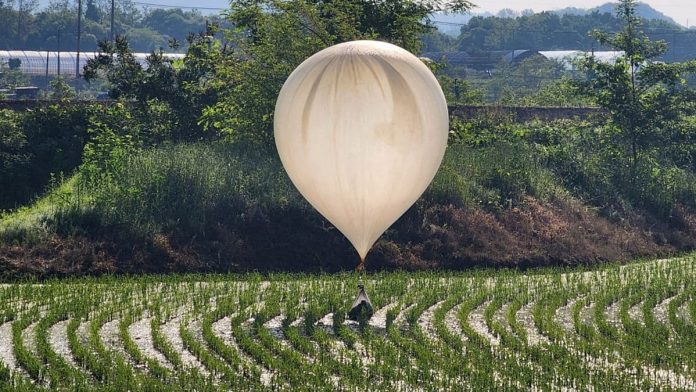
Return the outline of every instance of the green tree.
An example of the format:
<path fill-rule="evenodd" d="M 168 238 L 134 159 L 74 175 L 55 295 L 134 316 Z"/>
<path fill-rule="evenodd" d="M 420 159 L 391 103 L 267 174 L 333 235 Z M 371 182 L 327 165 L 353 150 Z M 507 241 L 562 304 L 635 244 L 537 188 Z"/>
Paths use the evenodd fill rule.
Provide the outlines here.
<path fill-rule="evenodd" d="M 496 102 L 506 104 L 516 104 L 518 99 L 535 94 L 544 87 L 556 82 L 564 76 L 565 71 L 561 63 L 551 60 L 549 60 L 542 56 L 533 56 L 518 62 L 511 62 L 506 59 L 499 62 L 491 78 L 487 84 L 491 99 Z"/>
<path fill-rule="evenodd" d="M 267 144 L 272 138 L 272 121 L 275 101 L 282 85 L 292 70 L 305 59 L 322 49 L 337 43 L 359 39 L 377 39 L 391 42 L 415 53 L 420 52 L 422 35 L 434 29 L 429 20 L 429 15 L 438 10 L 462 11 L 471 8 L 471 3 L 466 0 L 445 1 L 441 0 L 414 1 L 406 0 L 239 0 L 232 2 L 228 18 L 236 28 L 232 33 L 236 50 L 231 56 L 227 56 L 217 65 L 215 81 L 221 91 L 220 100 L 214 105 L 205 110 L 202 120 L 203 124 L 217 129 L 233 137 L 252 138 Z"/>
<path fill-rule="evenodd" d="M 194 11 L 186 12 L 180 9 L 155 9 L 145 15 L 142 21 L 143 26 L 162 34 L 169 38 L 176 38 L 177 40 L 184 41 L 189 33 L 194 32 L 201 31 L 206 24 L 206 20 L 204 16 L 199 13 Z"/>
<path fill-rule="evenodd" d="M 4 64 L 0 63 L 0 89 L 10 89 L 18 86 L 27 85 L 29 82 L 29 78 L 18 69 L 13 69 L 8 66 Z"/>
<path fill-rule="evenodd" d="M 61 100 L 67 100 L 75 98 L 77 94 L 74 89 L 70 86 L 62 76 L 57 76 L 50 81 L 50 92 L 48 98 L 52 99 Z"/>
<path fill-rule="evenodd" d="M 696 61 L 668 64 L 655 60 L 666 52 L 667 46 L 664 41 L 651 41 L 640 29 L 641 20 L 635 14 L 636 0 L 621 0 L 617 8 L 617 15 L 624 25 L 621 30 L 613 34 L 600 31 L 593 32 L 593 36 L 602 44 L 624 53 L 615 63 L 602 62 L 589 55 L 579 63 L 587 74 L 587 78 L 577 84 L 581 92 L 596 99 L 598 105 L 607 110 L 611 117 L 611 131 L 607 141 L 614 148 L 614 153 L 626 157 L 628 171 L 625 175 L 631 185 L 635 185 L 641 160 L 678 141 L 684 142 L 683 131 L 689 128 L 685 123 L 689 115 L 696 114 L 696 94 L 686 83 L 685 77 L 696 72 Z"/>
<path fill-rule="evenodd" d="M 107 41 L 100 42 L 100 49 L 102 54 L 88 61 L 84 69 L 84 77 L 89 81 L 104 77 L 109 83 L 109 94 L 113 99 L 129 101 L 129 106 L 135 111 L 134 115 L 139 118 L 147 135 L 142 135 L 142 141 L 146 146 L 170 140 L 179 141 L 191 141 L 216 136 L 212 133 L 205 133 L 199 123 L 199 119 L 204 107 L 213 104 L 217 99 L 218 91 L 211 87 L 210 80 L 223 52 L 231 50 L 211 38 L 216 34 L 218 27 L 214 24 L 210 24 L 205 32 L 189 36 L 187 54 L 183 60 L 175 60 L 167 57 L 160 51 L 153 52 L 146 60 L 146 67 L 137 61 L 130 48 L 128 40 L 124 37 L 118 36 L 113 44 Z"/>
<path fill-rule="evenodd" d="M 0 187 L 4 190 L 0 195 L 0 210 L 13 207 L 20 192 L 16 191 L 17 183 L 22 183 L 30 157 L 26 150 L 27 138 L 21 128 L 21 119 L 19 114 L 13 111 L 6 109 L 0 109 Z"/>
<path fill-rule="evenodd" d="M 94 0 L 87 0 L 85 15 L 85 18 L 92 21 L 97 22 L 99 22 L 101 18 L 101 11 L 96 5 Z"/>

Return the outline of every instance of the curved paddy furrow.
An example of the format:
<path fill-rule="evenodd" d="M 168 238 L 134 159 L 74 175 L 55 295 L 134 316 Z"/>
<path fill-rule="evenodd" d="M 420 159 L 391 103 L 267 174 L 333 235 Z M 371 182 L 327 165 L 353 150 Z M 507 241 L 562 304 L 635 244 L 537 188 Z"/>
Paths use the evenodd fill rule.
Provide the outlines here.
<path fill-rule="evenodd" d="M 336 336 L 332 333 L 328 333 L 327 330 L 333 329 L 333 319 L 331 329 L 327 326 L 321 328 L 318 321 L 310 325 L 305 324 L 307 319 L 314 319 L 314 316 L 297 318 L 305 321 L 300 323 L 293 322 L 286 326 L 287 322 L 281 322 L 280 332 L 287 343 L 285 349 L 302 356 L 315 371 L 326 374 L 325 379 L 331 390 L 363 390 L 366 386 L 366 372 L 356 355 L 347 355 L 348 351 L 342 341 L 336 340 Z M 366 351 L 364 345 L 356 339 L 352 347 L 357 350 Z M 338 336 L 351 333 L 342 330 L 347 329 L 345 325 L 341 325 L 338 332 Z M 369 363 L 371 358 L 366 358 L 365 363 Z M 328 316 L 324 322 L 328 321 Z M 268 323 L 263 326 L 268 327 Z M 273 336 L 281 337 L 277 334 Z M 360 367 L 356 368 L 359 363 Z"/>
<path fill-rule="evenodd" d="M 543 347 L 548 348 L 556 346 L 553 350 L 554 354 L 550 357 L 554 362 L 551 368 L 546 368 L 546 372 L 575 375 L 574 379 L 561 376 L 553 376 L 551 383 L 553 390 L 562 389 L 586 389 L 595 390 L 600 386 L 601 390 L 634 389 L 629 386 L 636 383 L 635 376 L 630 370 L 616 365 L 600 352 L 594 353 L 589 348 L 588 341 L 597 337 L 599 333 L 593 315 L 605 314 L 607 306 L 600 306 L 594 302 L 592 297 L 577 293 L 577 295 L 566 300 L 565 305 L 560 304 L 550 307 L 545 317 L 553 323 L 542 328 L 543 320 L 534 317 L 534 327 L 529 326 L 525 327 L 526 331 L 531 334 L 536 330 L 541 330 L 546 343 Z"/>
<path fill-rule="evenodd" d="M 468 390 L 472 388 L 470 380 L 472 374 L 476 369 L 475 360 L 468 355 L 468 347 L 469 339 L 461 324 L 461 314 L 467 294 L 456 291 L 437 303 L 431 324 L 433 332 L 437 335 L 437 339 L 428 339 L 435 343 L 430 351 L 440 352 L 441 360 L 446 363 L 440 367 L 443 369 L 436 373 L 440 389 L 449 390 L 453 389 Z"/>
<path fill-rule="evenodd" d="M 401 307 L 401 308 L 394 320 L 394 325 L 399 328 L 405 328 L 406 322 L 406 314 L 408 314 L 413 308 L 417 306 L 417 303 L 412 303 L 405 307 Z"/>
<path fill-rule="evenodd" d="M 151 326 L 152 318 L 146 317 L 138 320 L 129 325 L 127 328 L 128 333 L 135 343 L 140 352 L 145 356 L 148 362 L 153 361 L 159 366 L 161 366 L 170 371 L 174 369 L 174 367 L 164 355 L 155 349 L 152 337 Z"/>
<path fill-rule="evenodd" d="M 416 345 L 423 347 L 408 337 L 411 329 L 411 323 L 415 323 L 419 316 L 414 312 L 419 305 L 412 301 L 406 306 L 399 302 L 399 309 L 395 316 L 393 321 L 386 329 L 385 339 L 366 339 L 364 343 L 359 340 L 360 335 L 356 333 L 357 329 L 341 328 L 338 335 L 342 340 L 343 348 L 354 350 L 364 370 L 369 374 L 377 373 L 381 389 L 402 391 L 407 390 L 419 390 L 414 380 L 418 377 L 413 375 L 413 370 L 418 368 L 419 354 L 413 349 Z"/>
<path fill-rule="evenodd" d="M 604 311 L 604 316 L 607 323 L 618 330 L 622 329 L 623 327 L 620 314 L 621 302 L 619 301 L 613 301 Z"/>
<path fill-rule="evenodd" d="M 570 388 L 596 390 L 597 386 L 604 390 L 622 389 L 635 383 L 635 377 L 619 367 L 611 365 L 611 361 L 600 352 L 596 351 L 590 343 L 600 336 L 599 325 L 606 322 L 605 316 L 608 307 L 613 309 L 613 304 L 595 302 L 596 298 L 592 295 L 577 291 L 564 298 L 548 297 L 532 307 L 534 328 L 527 323 L 525 329 L 530 335 L 539 331 L 544 339 L 543 351 L 550 350 L 554 353 L 550 356 L 552 367 L 545 370 L 554 373 L 551 384 L 553 390 Z M 575 375 L 573 378 L 563 377 L 562 374 Z M 595 319 L 598 314 L 600 319 Z"/>
<path fill-rule="evenodd" d="M 575 327 L 573 317 L 573 310 L 575 307 L 577 302 L 584 300 L 584 297 L 577 297 L 579 298 L 574 298 L 568 301 L 566 305 L 559 307 L 555 312 L 553 318 L 553 322 L 558 325 L 564 330 L 566 334 L 570 335 L 575 333 Z"/>
<path fill-rule="evenodd" d="M 387 347 L 397 352 L 404 351 L 410 355 L 400 355 L 400 361 L 392 361 L 391 365 L 401 377 L 390 378 L 387 385 L 391 385 L 400 390 L 422 390 L 429 387 L 423 384 L 423 380 L 429 380 L 436 385 L 443 384 L 449 363 L 443 359 L 448 353 L 438 348 L 444 348 L 443 343 L 434 325 L 434 318 L 445 301 L 437 298 L 422 298 L 416 298 L 417 302 L 403 310 L 403 317 L 404 323 L 396 328 L 390 328 L 387 335 L 393 346 Z M 433 353 L 440 351 L 440 356 L 433 355 Z M 381 355 L 376 358 L 381 361 Z"/>
<path fill-rule="evenodd" d="M 676 296 L 671 296 L 660 301 L 653 309 L 652 312 L 654 317 L 656 321 L 667 326 L 670 326 L 669 319 L 669 305 L 672 301 L 676 299 Z"/>
<path fill-rule="evenodd" d="M 459 303 L 446 312 L 444 318 L 444 324 L 447 329 L 449 333 L 456 337 L 464 344 L 468 341 L 468 337 L 464 332 L 459 321 L 458 316 L 462 309 L 463 304 Z M 463 353 L 465 353 L 466 346 L 464 345 L 463 349 Z"/>
<path fill-rule="evenodd" d="M 235 339 L 232 329 L 232 320 L 230 316 L 226 316 L 212 323 L 213 333 L 222 340 L 225 344 L 236 352 L 244 363 L 245 367 L 250 368 L 257 367 L 260 373 L 259 377 L 259 382 L 266 386 L 270 386 L 274 375 L 274 372 L 263 366 L 257 363 L 255 359 L 249 355 L 240 347 Z"/>
<path fill-rule="evenodd" d="M 643 301 L 640 302 L 634 305 L 629 308 L 628 313 L 631 319 L 637 323 L 644 326 L 645 324 L 643 311 L 644 303 Z"/>
<path fill-rule="evenodd" d="M 581 350 L 567 345 L 567 342 L 556 342 L 567 348 L 571 354 L 577 357 L 590 372 L 610 372 L 625 378 L 637 386 L 647 382 L 656 388 L 683 389 L 689 389 L 696 385 L 691 378 L 678 372 L 646 365 L 636 367 L 629 364 L 612 346 L 619 343 L 601 336 L 595 321 L 602 322 L 609 322 L 605 320 L 596 320 L 591 316 L 598 315 L 606 316 L 609 308 L 613 311 L 615 306 L 621 307 L 613 302 L 605 308 L 594 309 L 595 303 L 585 298 L 583 303 L 573 302 L 571 312 L 574 323 L 572 332 L 566 325 L 565 329 L 568 335 L 586 342 L 591 345 L 596 344 L 602 345 L 601 355 L 591 354 L 587 351 L 590 347 L 580 346 Z M 623 324 L 619 323 L 615 328 L 619 328 Z"/>
<path fill-rule="evenodd" d="M 194 331 L 196 338 L 204 342 L 205 347 L 208 351 L 208 361 L 202 363 L 212 371 L 211 365 L 216 364 L 216 372 L 221 373 L 219 368 L 224 367 L 221 375 L 228 379 L 228 382 L 256 389 L 283 385 L 282 380 L 277 379 L 275 370 L 269 368 L 255 356 L 258 346 L 253 340 L 248 338 L 246 324 L 250 325 L 255 322 L 255 318 L 247 319 L 248 315 L 264 310 L 264 302 L 259 299 L 260 293 L 247 293 L 247 295 L 253 294 L 254 299 L 248 299 L 252 304 L 245 307 L 236 302 L 219 302 L 217 307 L 210 313 L 203 315 L 198 326 L 203 330 L 199 333 Z M 261 285 L 262 291 L 269 285 Z"/>
<path fill-rule="evenodd" d="M 458 316 L 462 329 L 467 336 L 464 349 L 465 357 L 470 365 L 465 379 L 477 381 L 471 383 L 486 385 L 486 390 L 517 390 L 535 388 L 539 385 L 529 377 L 519 379 L 510 375 L 524 375 L 536 374 L 536 366 L 519 351 L 519 346 L 512 343 L 518 341 L 511 332 L 515 328 L 507 323 L 507 316 L 503 317 L 501 309 L 505 306 L 508 313 L 511 305 L 506 299 L 498 298 L 490 299 L 490 292 L 461 304 Z M 488 363 L 496 363 L 501 369 L 491 368 Z"/>
<path fill-rule="evenodd" d="M 462 390 L 470 389 L 470 383 L 468 377 L 472 370 L 472 363 L 466 356 L 468 338 L 461 327 L 460 314 L 462 310 L 461 293 L 457 292 L 445 297 L 425 298 L 416 298 L 417 303 L 408 307 L 408 312 L 404 318 L 408 320 L 408 326 L 401 326 L 402 335 L 395 327 L 388 332 L 396 347 L 412 354 L 402 359 L 402 363 L 393 365 L 406 374 L 403 382 L 396 382 L 401 390 L 424 390 L 439 389 L 449 390 L 454 388 Z M 422 380 L 431 380 L 432 385 L 424 384 Z"/>
<path fill-rule="evenodd" d="M 515 314 L 515 319 L 520 326 L 525 330 L 528 345 L 533 346 L 541 344 L 550 344 L 551 342 L 548 338 L 540 332 L 535 323 L 534 316 L 532 312 L 533 309 L 536 304 L 535 302 L 528 302 L 521 307 Z"/>
<path fill-rule="evenodd" d="M 36 341 L 36 330 L 39 320 L 33 322 L 23 329 L 21 333 L 22 337 L 22 341 L 25 348 L 34 356 L 38 356 L 38 351 Z"/>
<path fill-rule="evenodd" d="M 13 342 L 12 325 L 13 321 L 7 321 L 0 325 L 0 360 L 4 366 L 8 368 L 13 373 L 27 375 L 25 371 L 18 365 L 13 350 Z"/>
<path fill-rule="evenodd" d="M 236 329 L 235 338 L 239 340 L 240 346 L 262 366 L 274 370 L 271 384 L 276 387 L 283 385 L 287 382 L 295 385 L 302 378 L 313 385 L 320 385 L 328 379 L 328 375 L 321 376 L 321 368 L 312 366 L 313 360 L 297 351 L 288 343 L 283 334 L 282 341 L 265 327 L 263 321 L 254 319 L 243 323 L 241 327 Z"/>
<path fill-rule="evenodd" d="M 417 320 L 417 324 L 422 332 L 429 339 L 434 341 L 439 339 L 437 332 L 433 324 L 434 315 L 437 310 L 445 301 L 441 300 L 426 309 L 420 316 Z"/>
<path fill-rule="evenodd" d="M 687 300 L 682 304 L 678 307 L 676 314 L 685 324 L 689 324 L 693 325 L 694 324 L 689 310 L 690 304 L 691 303 Z"/>
<path fill-rule="evenodd" d="M 490 347 L 495 354 L 495 358 L 505 364 L 504 367 L 507 371 L 496 375 L 496 381 L 501 389 L 528 390 L 558 390 L 561 382 L 558 378 L 554 362 L 549 360 L 557 359 L 558 352 L 551 353 L 546 346 L 539 346 L 543 343 L 550 344 L 550 340 L 538 330 L 534 319 L 535 301 L 529 301 L 525 293 L 495 299 L 491 302 L 485 312 L 488 328 L 499 337 L 500 345 Z M 522 376 L 511 377 L 510 374 L 517 374 Z M 554 367 L 548 367 L 550 363 L 554 363 Z"/>
<path fill-rule="evenodd" d="M 179 325 L 179 333 L 186 349 L 191 352 L 220 386 L 226 386 L 236 389 L 251 389 L 260 387 L 259 375 L 248 367 L 244 367 L 238 351 L 226 342 L 230 328 L 230 319 L 223 316 L 224 322 L 218 319 L 223 311 L 218 313 L 209 314 L 183 322 Z M 225 330 L 224 320 L 228 323 Z"/>
<path fill-rule="evenodd" d="M 179 315 L 168 320 L 160 327 L 163 336 L 177 354 L 181 361 L 184 369 L 195 369 L 205 376 L 208 376 L 210 373 L 198 359 L 188 350 L 184 347 L 184 343 L 179 332 L 180 325 L 183 320 Z"/>
<path fill-rule="evenodd" d="M 492 317 L 492 321 L 501 328 L 503 332 L 509 335 L 513 335 L 514 333 L 508 321 L 508 314 L 512 305 L 512 301 L 506 301 L 495 311 Z"/>
<path fill-rule="evenodd" d="M 594 322 L 594 318 L 593 309 L 595 305 L 594 302 L 589 301 L 578 309 L 574 310 L 573 321 L 574 319 L 574 329 L 578 332 L 583 335 L 592 335 L 596 331 Z"/>
<path fill-rule="evenodd" d="M 285 316 L 283 314 L 279 314 L 274 317 L 263 323 L 263 327 L 268 330 L 273 337 L 280 343 L 283 348 L 288 349 L 292 348 L 290 344 L 286 338 L 283 329 L 283 321 L 285 320 Z M 299 319 L 293 320 L 289 325 L 295 324 L 296 327 L 300 325 L 304 322 Z"/>
<path fill-rule="evenodd" d="M 46 377 L 44 365 L 39 356 L 36 343 L 36 328 L 38 324 L 38 312 L 34 312 L 33 315 L 26 314 L 16 320 L 12 325 L 12 346 L 13 354 L 16 360 L 16 365 L 22 368 L 25 373 L 31 377 L 32 381 L 40 385 L 46 385 L 48 381 Z"/>
<path fill-rule="evenodd" d="M 432 323 L 438 338 L 434 340 L 422 334 L 422 342 L 418 340 L 414 343 L 425 346 L 417 364 L 420 369 L 429 368 L 428 364 L 441 370 L 429 373 L 417 373 L 418 380 L 427 379 L 434 380 L 437 388 L 442 390 L 497 389 L 520 389 L 522 385 L 509 376 L 491 368 L 489 364 L 502 363 L 516 368 L 521 365 L 508 355 L 507 350 L 501 350 L 499 345 L 491 345 L 491 336 L 500 339 L 493 330 L 494 315 L 503 304 L 471 293 L 455 293 L 423 310 L 433 309 L 434 317 Z M 433 389 L 433 387 L 425 384 L 424 389 Z"/>
<path fill-rule="evenodd" d="M 191 320 L 187 319 L 180 319 L 177 328 L 176 337 L 169 337 L 173 341 L 180 340 L 183 347 L 182 358 L 186 353 L 190 353 L 195 359 L 195 363 L 200 363 L 204 373 L 219 381 L 229 371 L 231 371 L 226 363 L 215 353 L 206 346 L 201 330 L 201 321 L 196 319 Z"/>
<path fill-rule="evenodd" d="M 368 322 L 371 327 L 379 331 L 386 330 L 387 326 L 387 313 L 400 304 L 397 302 L 392 302 L 380 308 L 376 311 L 372 317 Z"/>
<path fill-rule="evenodd" d="M 488 300 L 474 309 L 467 317 L 467 321 L 473 330 L 482 337 L 492 346 L 498 346 L 500 343 L 500 338 L 489 329 L 485 316 L 485 310 L 492 302 L 492 300 Z"/>
<path fill-rule="evenodd" d="M 119 333 L 119 328 L 120 318 L 115 318 L 103 324 L 99 329 L 99 338 L 106 349 L 115 353 L 127 360 L 131 367 L 138 369 L 144 370 L 146 366 L 133 362 L 133 361 L 128 354 L 125 349 Z"/>
<path fill-rule="evenodd" d="M 50 326 L 49 333 L 49 340 L 50 348 L 66 362 L 75 369 L 81 369 L 81 367 L 75 360 L 69 345 L 67 330 L 68 325 L 72 319 L 64 319 Z"/>

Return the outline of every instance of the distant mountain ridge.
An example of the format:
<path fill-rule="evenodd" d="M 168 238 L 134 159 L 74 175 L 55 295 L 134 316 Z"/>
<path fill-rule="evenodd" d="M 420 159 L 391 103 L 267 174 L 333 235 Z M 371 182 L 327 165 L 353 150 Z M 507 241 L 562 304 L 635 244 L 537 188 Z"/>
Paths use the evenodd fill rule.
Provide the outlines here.
<path fill-rule="evenodd" d="M 581 15 L 586 15 L 593 12 L 606 13 L 615 13 L 617 3 L 608 2 L 600 6 L 588 9 L 584 9 L 573 7 L 569 7 L 551 11 L 560 15 L 570 14 Z M 636 9 L 637 15 L 642 18 L 652 20 L 661 20 L 675 24 L 679 24 L 674 19 L 657 10 L 651 6 L 645 3 L 638 3 Z"/>
<path fill-rule="evenodd" d="M 432 16 L 438 29 L 443 33 L 455 36 L 459 35 L 461 25 L 467 23 L 474 17 L 487 17 L 491 16 L 506 17 L 517 17 L 531 13 L 531 10 L 517 11 L 506 8 L 499 11 L 495 14 L 488 12 L 461 14 L 448 14 L 438 13 Z M 587 15 L 594 12 L 615 14 L 617 2 L 608 2 L 602 5 L 588 9 L 573 7 L 568 7 L 556 10 L 547 11 L 562 15 Z M 638 16 L 645 19 L 654 20 L 662 20 L 680 26 L 675 20 L 645 3 L 638 3 L 636 9 Z"/>

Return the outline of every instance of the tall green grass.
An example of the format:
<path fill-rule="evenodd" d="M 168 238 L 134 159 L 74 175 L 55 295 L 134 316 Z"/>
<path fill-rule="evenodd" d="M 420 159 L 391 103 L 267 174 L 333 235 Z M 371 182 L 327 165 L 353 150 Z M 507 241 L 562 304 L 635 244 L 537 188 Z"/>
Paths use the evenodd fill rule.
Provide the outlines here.
<path fill-rule="evenodd" d="M 262 211 L 290 209 L 314 213 L 289 180 L 276 154 L 242 143 L 208 142 L 202 143 L 166 145 L 125 156 L 113 165 L 114 169 L 108 173 L 79 173 L 66 180 L 33 205 L 5 215 L 0 221 L 0 239 L 7 241 L 37 240 L 53 232 L 87 235 L 108 226 L 130 235 L 147 236 L 170 231 L 192 234 L 203 233 L 211 219 L 218 221 L 223 220 L 232 225 L 246 214 Z M 523 144 L 502 144 L 480 148 L 463 145 L 451 145 L 446 153 L 442 166 L 423 198 L 426 203 L 451 203 L 462 206 L 484 205 L 503 207 L 514 202 L 524 195 L 546 198 L 559 189 L 552 174 L 531 148 Z"/>
<path fill-rule="evenodd" d="M 499 142 L 483 147 L 474 147 L 463 144 L 456 144 L 449 146 L 439 171 L 424 197 L 432 202 L 447 203 L 463 206 L 482 205 L 492 207 L 503 207 L 511 205 L 526 195 L 544 199 L 563 192 L 558 180 L 546 165 L 544 156 L 525 143 Z"/>
<path fill-rule="evenodd" d="M 97 214 L 109 224 L 126 225 L 130 230 L 140 234 L 155 233 L 174 228 L 187 232 L 195 232 L 203 230 L 209 217 L 225 214 L 231 219 L 252 207 L 279 207 L 296 206 L 302 208 L 305 204 L 284 173 L 276 156 L 255 149 L 249 145 L 215 142 L 207 143 L 168 145 L 127 157 L 110 176 L 106 176 L 95 182 L 92 191 L 93 207 Z"/>

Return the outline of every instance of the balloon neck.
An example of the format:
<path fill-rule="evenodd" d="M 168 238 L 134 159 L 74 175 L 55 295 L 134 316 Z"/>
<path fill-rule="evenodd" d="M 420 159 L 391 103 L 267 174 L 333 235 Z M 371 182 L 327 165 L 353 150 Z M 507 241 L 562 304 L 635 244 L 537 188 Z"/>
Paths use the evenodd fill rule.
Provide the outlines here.
<path fill-rule="evenodd" d="M 360 273 L 360 272 L 364 272 L 365 268 L 365 259 L 361 257 L 361 261 L 360 262 L 356 268 L 356 271 Z"/>
<path fill-rule="evenodd" d="M 359 281 L 358 282 L 358 287 L 359 289 L 363 289 L 363 278 L 365 267 L 365 261 L 364 257 L 361 257 L 361 261 L 360 262 L 356 268 L 356 273 L 357 271 Z"/>

